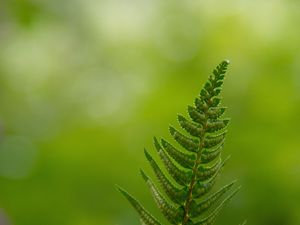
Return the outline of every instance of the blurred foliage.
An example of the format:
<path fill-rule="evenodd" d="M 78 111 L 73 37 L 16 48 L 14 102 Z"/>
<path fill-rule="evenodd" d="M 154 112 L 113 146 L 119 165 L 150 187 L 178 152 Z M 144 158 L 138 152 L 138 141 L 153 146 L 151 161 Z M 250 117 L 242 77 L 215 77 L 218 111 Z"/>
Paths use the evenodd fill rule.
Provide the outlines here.
<path fill-rule="evenodd" d="M 111 224 L 136 225 L 138 217 L 115 189 L 114 184 L 118 183 L 128 189 L 143 202 L 148 202 L 146 208 L 158 215 L 149 193 L 145 193 L 143 180 L 137 175 L 140 167 L 150 170 L 143 156 L 143 147 L 153 150 L 152 135 L 168 137 L 167 124 L 176 124 L 176 112 L 186 113 L 186 103 L 191 103 L 216 63 L 226 57 L 232 62 L 224 88 L 224 104 L 230 107 L 226 115 L 232 118 L 224 153 L 233 155 L 217 186 L 235 178 L 243 185 L 243 189 L 223 212 L 216 224 L 237 224 L 247 217 L 250 225 L 300 225 L 300 151 L 300 118 L 300 41 L 300 2 L 294 0 L 252 1 L 248 0 L 210 1 L 194 0 L 178 1 L 112 0 L 108 1 L 84 0 L 65 1 L 51 0 L 0 0 L 0 219 L 1 225 L 50 225 L 54 224 L 77 225 Z"/>

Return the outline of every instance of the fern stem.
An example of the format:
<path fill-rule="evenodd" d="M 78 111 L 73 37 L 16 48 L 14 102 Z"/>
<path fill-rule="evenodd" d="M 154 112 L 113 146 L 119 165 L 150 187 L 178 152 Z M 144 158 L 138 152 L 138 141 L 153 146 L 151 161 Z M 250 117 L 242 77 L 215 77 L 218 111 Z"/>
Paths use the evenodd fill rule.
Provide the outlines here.
<path fill-rule="evenodd" d="M 205 112 L 205 121 L 203 126 L 203 130 L 202 130 L 199 138 L 200 138 L 199 150 L 197 154 L 196 160 L 193 169 L 193 176 L 189 186 L 188 196 L 187 199 L 184 204 L 184 212 L 182 224 L 183 225 L 187 224 L 187 223 L 189 219 L 189 211 L 190 205 L 193 199 L 192 193 L 196 182 L 197 175 L 196 171 L 197 173 L 198 168 L 201 163 L 201 155 L 204 144 L 205 131 L 206 129 L 207 121 L 206 110 Z"/>

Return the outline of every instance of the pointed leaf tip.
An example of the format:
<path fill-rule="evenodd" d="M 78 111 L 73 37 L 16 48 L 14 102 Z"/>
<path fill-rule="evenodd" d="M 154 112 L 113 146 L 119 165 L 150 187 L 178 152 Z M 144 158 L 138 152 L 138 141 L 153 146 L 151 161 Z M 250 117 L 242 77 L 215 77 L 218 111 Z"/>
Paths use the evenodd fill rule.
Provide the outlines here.
<path fill-rule="evenodd" d="M 120 185 L 115 184 L 115 187 L 117 191 L 122 192 L 123 189 L 119 186 Z"/>
<path fill-rule="evenodd" d="M 154 141 L 154 145 L 157 151 L 160 151 L 161 149 L 161 147 L 157 138 L 155 137 L 153 139 Z"/>
<path fill-rule="evenodd" d="M 148 225 L 161 225 L 161 223 L 154 217 L 141 205 L 137 199 L 136 199 L 126 191 L 120 187 L 118 187 L 118 189 L 129 202 L 132 206 L 137 212 L 140 216 L 142 221 L 143 221 L 143 224 Z"/>
<path fill-rule="evenodd" d="M 147 181 L 149 179 L 147 175 L 146 175 L 142 169 L 140 169 L 140 173 L 145 181 Z"/>
<path fill-rule="evenodd" d="M 224 166 L 231 157 L 231 155 L 229 155 L 224 159 L 222 164 L 224 164 L 221 166 Z"/>
<path fill-rule="evenodd" d="M 144 149 L 144 153 L 148 161 L 152 161 L 152 157 L 151 156 L 146 149 L 145 147 Z"/>
<path fill-rule="evenodd" d="M 117 185 L 116 186 L 117 190 L 127 198 L 128 200 L 133 198 L 130 194 L 121 187 Z"/>
<path fill-rule="evenodd" d="M 174 127 L 170 126 L 169 125 L 169 130 L 172 136 L 174 134 L 176 130 L 175 129 Z"/>

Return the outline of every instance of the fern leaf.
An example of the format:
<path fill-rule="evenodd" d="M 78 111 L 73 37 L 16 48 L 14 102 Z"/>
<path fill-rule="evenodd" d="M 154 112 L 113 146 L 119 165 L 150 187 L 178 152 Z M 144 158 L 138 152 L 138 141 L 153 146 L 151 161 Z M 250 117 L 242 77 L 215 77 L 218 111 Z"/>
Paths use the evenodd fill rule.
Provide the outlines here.
<path fill-rule="evenodd" d="M 190 117 L 193 121 L 202 125 L 204 125 L 205 121 L 206 121 L 206 117 L 202 112 L 198 110 L 194 107 L 192 106 L 188 106 L 188 112 Z"/>
<path fill-rule="evenodd" d="M 215 107 L 219 106 L 219 105 L 221 102 L 221 98 L 216 97 L 211 99 L 208 101 L 209 108 L 210 107 Z"/>
<path fill-rule="evenodd" d="M 221 120 L 219 119 L 217 120 L 209 121 L 207 124 L 207 130 L 205 130 L 209 133 L 211 133 L 219 131 L 227 127 L 228 124 L 230 120 L 228 119 Z"/>
<path fill-rule="evenodd" d="M 202 131 L 203 131 L 203 127 L 201 125 L 194 123 L 191 122 L 183 116 L 182 115 L 178 115 L 178 121 L 182 128 L 188 132 L 190 134 L 195 137 L 199 137 Z"/>
<path fill-rule="evenodd" d="M 194 189 L 193 190 L 193 197 L 197 199 L 198 198 L 202 197 L 204 195 L 209 191 L 210 191 L 213 186 L 215 183 L 217 178 L 221 171 L 221 168 L 218 168 L 217 172 L 213 175 L 213 177 L 209 180 L 205 182 L 201 181 L 198 181 L 195 185 Z"/>
<path fill-rule="evenodd" d="M 140 216 L 141 217 L 141 221 L 146 225 L 163 225 L 146 210 L 145 209 L 138 201 L 127 192 L 123 189 L 121 187 L 117 187 L 117 188 L 121 194 L 122 193 L 124 196 L 131 204 L 136 210 Z"/>
<path fill-rule="evenodd" d="M 194 201 L 194 204 L 191 205 L 191 209 L 190 213 L 191 217 L 192 218 L 196 217 L 200 215 L 206 211 L 224 195 L 233 185 L 236 181 L 233 181 L 233 182 L 223 187 L 219 190 L 213 194 L 202 201 L 198 204 Z"/>
<path fill-rule="evenodd" d="M 222 162 L 221 156 L 228 125 L 230 120 L 222 118 L 226 110 L 225 107 L 219 106 L 221 102 L 221 93 L 225 75 L 228 65 L 228 61 L 223 61 L 213 70 L 213 74 L 208 78 L 200 92 L 199 96 L 195 98 L 194 106 L 188 106 L 188 117 L 181 115 L 177 116 L 180 127 L 187 133 L 185 134 L 171 126 L 169 127 L 169 131 L 174 140 L 180 145 L 179 149 L 175 147 L 169 142 L 162 138 L 160 142 L 154 137 L 154 146 L 166 170 L 173 179 L 171 180 L 163 171 L 159 165 L 145 148 L 145 155 L 160 184 L 162 189 L 170 201 L 166 200 L 149 177 L 141 170 L 141 174 L 148 186 L 152 194 L 154 199 L 163 215 L 171 224 L 178 225 L 212 225 L 223 207 L 237 192 L 238 188 L 226 197 L 222 197 L 228 192 L 235 182 L 229 184 L 224 186 L 214 193 L 205 196 L 210 192 L 229 157 Z M 160 225 L 160 223 L 149 213 L 131 196 L 126 192 L 121 189 L 121 193 L 125 196 L 141 216 L 141 223 L 147 225 Z M 206 218 L 199 219 L 205 211 L 212 211 Z"/>
<path fill-rule="evenodd" d="M 197 111 L 202 112 L 206 112 L 208 110 L 208 106 L 206 102 L 202 100 L 198 97 L 196 97 L 194 103 L 197 109 Z"/>
<path fill-rule="evenodd" d="M 170 133 L 179 144 L 184 148 L 192 152 L 198 152 L 199 148 L 199 140 L 191 138 L 188 137 L 184 135 L 174 128 L 175 127 L 170 126 L 169 129 Z"/>
<path fill-rule="evenodd" d="M 216 219 L 218 215 L 222 209 L 229 201 L 240 189 L 240 187 L 235 190 L 235 191 L 225 198 L 217 208 L 209 215 L 205 218 L 194 224 L 197 225 L 209 225 L 213 224 Z"/>
<path fill-rule="evenodd" d="M 215 147 L 220 144 L 225 140 L 226 131 L 220 134 L 216 135 L 209 135 L 205 137 L 204 142 L 204 148 L 208 149 L 214 147 Z"/>
<path fill-rule="evenodd" d="M 176 209 L 175 207 L 168 203 L 160 193 L 149 177 L 141 170 L 141 174 L 143 178 L 149 187 L 155 200 L 159 208 L 165 217 L 173 224 L 177 224 L 177 223 L 182 215 L 182 211 Z"/>
<path fill-rule="evenodd" d="M 204 149 L 202 153 L 201 159 L 202 163 L 204 163 L 205 164 L 210 162 L 214 160 L 218 157 L 219 157 L 221 153 L 223 148 L 223 144 L 220 145 L 214 149 L 213 150 L 209 149 Z"/>
<path fill-rule="evenodd" d="M 225 113 L 226 109 L 225 107 L 214 107 L 210 108 L 207 112 L 208 118 L 211 119 L 217 119 L 223 115 Z"/>
<path fill-rule="evenodd" d="M 178 183 L 182 185 L 187 185 L 190 180 L 192 175 L 191 171 L 185 171 L 178 168 L 172 161 L 169 157 L 162 149 L 163 148 L 158 148 L 157 150 L 159 155 L 161 158 L 166 168 L 169 173 L 174 179 Z M 145 150 L 145 154 L 147 159 L 149 160 L 150 156 L 151 157 L 149 153 Z"/>
<path fill-rule="evenodd" d="M 168 142 L 162 138 L 161 143 L 163 147 L 166 151 L 177 163 L 186 168 L 190 168 L 189 169 L 193 168 L 196 159 L 197 158 L 193 155 L 186 154 L 178 150 L 172 145 Z"/>
<path fill-rule="evenodd" d="M 155 161 L 150 155 L 147 151 L 145 153 L 148 160 L 161 185 L 165 192 L 172 201 L 179 204 L 183 202 L 185 199 L 187 195 L 187 193 L 186 189 L 182 188 L 180 189 L 174 186 L 171 182 L 164 174 L 159 167 Z"/>
<path fill-rule="evenodd" d="M 221 169 L 229 159 L 230 157 L 229 155 L 222 163 L 221 159 L 217 161 L 217 162 L 210 166 L 205 166 L 203 165 L 199 166 L 197 171 L 196 172 L 197 176 L 199 180 L 199 181 L 203 181 L 211 179 L 217 171 Z"/>

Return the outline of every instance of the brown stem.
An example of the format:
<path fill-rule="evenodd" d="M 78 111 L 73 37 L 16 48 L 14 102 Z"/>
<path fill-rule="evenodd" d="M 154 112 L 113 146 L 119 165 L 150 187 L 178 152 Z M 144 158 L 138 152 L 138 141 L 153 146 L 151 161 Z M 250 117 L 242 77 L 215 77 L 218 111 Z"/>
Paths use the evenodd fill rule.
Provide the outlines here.
<path fill-rule="evenodd" d="M 183 218 L 182 225 L 184 225 L 188 222 L 189 218 L 189 211 L 190 205 L 193 199 L 192 197 L 192 193 L 197 179 L 196 174 L 197 174 L 196 172 L 201 162 L 201 155 L 204 143 L 205 130 L 206 128 L 207 118 L 203 126 L 203 129 L 200 135 L 200 141 L 199 150 L 197 154 L 196 160 L 193 169 L 193 176 L 189 186 L 188 196 L 187 199 L 184 204 L 184 214 Z"/>

